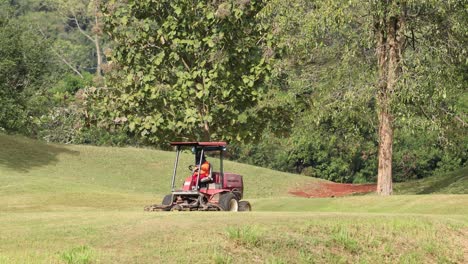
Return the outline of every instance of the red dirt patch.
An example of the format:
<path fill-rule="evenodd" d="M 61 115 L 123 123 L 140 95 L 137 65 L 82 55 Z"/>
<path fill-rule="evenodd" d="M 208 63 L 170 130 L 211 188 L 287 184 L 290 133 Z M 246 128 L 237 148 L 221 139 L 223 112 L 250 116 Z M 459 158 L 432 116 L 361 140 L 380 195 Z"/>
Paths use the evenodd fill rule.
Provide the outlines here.
<path fill-rule="evenodd" d="M 291 194 L 297 196 L 309 198 L 332 197 L 337 197 L 349 195 L 354 194 L 366 193 L 375 192 L 376 188 L 376 184 L 350 184 L 328 183 L 320 183 L 309 186 L 304 186 L 303 188 L 288 192 Z"/>

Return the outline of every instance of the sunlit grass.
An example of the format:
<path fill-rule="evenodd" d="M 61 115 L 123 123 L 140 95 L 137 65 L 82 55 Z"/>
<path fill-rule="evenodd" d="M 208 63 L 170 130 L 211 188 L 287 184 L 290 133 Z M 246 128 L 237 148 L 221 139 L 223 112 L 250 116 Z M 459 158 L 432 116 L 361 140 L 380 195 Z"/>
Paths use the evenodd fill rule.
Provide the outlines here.
<path fill-rule="evenodd" d="M 249 213 L 207 212 L 143 212 L 143 207 L 150 203 L 158 203 L 169 189 L 174 153 L 146 149 L 51 145 L 23 138 L 0 135 L 0 263 L 395 263 L 465 263 L 467 259 L 465 247 L 468 241 L 468 195 L 401 195 L 384 198 L 372 195 L 337 198 L 309 199 L 288 196 L 288 190 L 306 183 L 313 184 L 316 179 L 230 162 L 226 162 L 226 170 L 245 175 L 246 198 L 251 201 L 254 211 Z M 182 161 L 190 164 L 192 156 L 184 155 Z"/>
<path fill-rule="evenodd" d="M 249 214 L 180 212 L 151 213 L 128 211 L 78 211 L 76 212 L 44 213 L 15 213 L 0 217 L 2 234 L 1 259 L 9 259 L 8 263 L 23 263 L 23 259 L 36 260 L 30 263 L 59 262 L 67 255 L 77 259 L 82 258 L 101 263 L 156 263 L 160 262 L 169 263 L 192 262 L 197 263 L 231 261 L 238 263 L 281 261 L 285 263 L 309 263 L 307 259 L 318 263 L 343 262 L 393 263 L 412 259 L 419 263 L 436 262 L 455 262 L 462 263 L 464 259 L 463 246 L 466 241 L 467 224 L 456 217 L 427 216 L 383 214 L 303 213 L 253 212 Z"/>
<path fill-rule="evenodd" d="M 40 199 L 41 194 L 51 200 L 50 206 L 54 201 L 62 199 L 68 201 L 74 195 L 81 196 L 80 201 L 86 201 L 84 193 L 97 193 L 102 196 L 108 193 L 114 200 L 116 195 L 141 195 L 145 198 L 151 195 L 159 201 L 165 193 L 169 193 L 175 153 L 146 149 L 59 145 L 47 144 L 19 137 L 0 135 L 0 195 L 17 196 L 32 196 L 32 200 Z M 225 170 L 243 175 L 245 183 L 245 196 L 250 198 L 280 196 L 286 196 L 290 189 L 308 182 L 318 181 L 313 178 L 280 172 L 253 166 L 226 161 Z M 179 184 L 190 174 L 183 165 L 179 172 Z M 192 154 L 183 154 L 181 158 L 181 164 L 190 164 L 193 160 Z M 90 197 L 89 201 L 92 205 L 94 197 Z"/>

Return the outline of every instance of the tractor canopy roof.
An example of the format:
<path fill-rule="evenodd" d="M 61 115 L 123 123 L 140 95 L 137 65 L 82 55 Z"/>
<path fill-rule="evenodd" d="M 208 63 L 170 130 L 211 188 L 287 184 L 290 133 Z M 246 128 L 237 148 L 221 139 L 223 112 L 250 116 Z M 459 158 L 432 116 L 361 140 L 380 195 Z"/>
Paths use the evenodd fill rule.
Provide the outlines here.
<path fill-rule="evenodd" d="M 196 147 L 226 147 L 228 143 L 224 142 L 171 142 L 170 145 L 173 146 L 186 146 L 191 147 L 189 146 Z"/>

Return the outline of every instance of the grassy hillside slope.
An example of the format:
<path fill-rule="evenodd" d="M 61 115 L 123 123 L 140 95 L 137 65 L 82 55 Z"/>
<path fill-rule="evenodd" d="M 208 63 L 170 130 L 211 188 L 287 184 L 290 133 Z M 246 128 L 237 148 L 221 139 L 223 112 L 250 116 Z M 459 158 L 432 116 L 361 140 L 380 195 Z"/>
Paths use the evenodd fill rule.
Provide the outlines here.
<path fill-rule="evenodd" d="M 248 213 L 210 212 L 142 212 L 143 205 L 160 201 L 162 195 L 169 189 L 174 153 L 136 148 L 102 148 L 87 146 L 68 146 L 47 144 L 19 137 L 0 135 L 0 255 L 0 263 L 395 263 L 467 263 L 468 256 L 468 195 L 401 195 L 383 198 L 371 195 L 338 198 L 310 199 L 287 196 L 288 189 L 304 183 L 311 184 L 320 180 L 231 162 L 226 162 L 226 170 L 240 173 L 245 176 L 246 198 L 252 202 L 255 211 Z M 183 155 L 182 164 L 191 164 L 191 155 Z"/>
<path fill-rule="evenodd" d="M 450 173 L 444 173 L 419 180 L 412 181 L 401 183 L 395 184 L 395 192 L 398 194 L 462 194 L 468 194 L 468 166 L 459 170 L 454 171 Z"/>
<path fill-rule="evenodd" d="M 62 206 L 91 207 L 105 207 L 124 208 L 128 206 L 136 206 L 140 208 L 147 202 L 159 203 L 162 196 L 170 191 L 170 184 L 175 154 L 171 152 L 133 148 L 122 148 L 57 145 L 44 143 L 20 137 L 0 135 L 0 198 L 0 206 L 9 210 L 16 208 L 33 210 L 58 209 Z M 310 183 L 319 180 L 308 177 L 284 173 L 262 168 L 226 161 L 224 170 L 234 172 L 244 175 L 246 198 L 281 196 L 286 196 L 289 189 L 304 183 Z M 178 184 L 180 186 L 183 179 L 191 173 L 186 169 L 186 164 L 191 164 L 193 158 L 191 154 L 186 154 L 181 157 L 181 166 Z M 214 166 L 218 164 L 213 160 Z"/>

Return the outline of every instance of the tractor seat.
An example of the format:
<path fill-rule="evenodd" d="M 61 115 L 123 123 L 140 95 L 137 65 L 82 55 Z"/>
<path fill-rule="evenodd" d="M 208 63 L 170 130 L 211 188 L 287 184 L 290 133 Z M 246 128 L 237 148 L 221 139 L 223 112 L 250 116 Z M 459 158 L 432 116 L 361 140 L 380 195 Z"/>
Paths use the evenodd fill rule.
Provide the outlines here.
<path fill-rule="evenodd" d="M 215 172 L 211 172 L 213 171 L 210 169 L 210 177 L 209 177 L 203 179 L 208 179 L 208 178 L 210 179 L 205 182 L 207 183 L 203 183 L 203 186 L 206 186 L 207 190 L 211 190 L 220 189 L 222 188 L 222 184 L 219 183 L 219 173 Z"/>
<path fill-rule="evenodd" d="M 210 170 L 208 176 L 200 180 L 200 183 L 206 186 L 208 184 L 213 182 L 213 177 L 212 177 L 213 175 L 212 170 L 212 166 L 210 166 Z"/>

